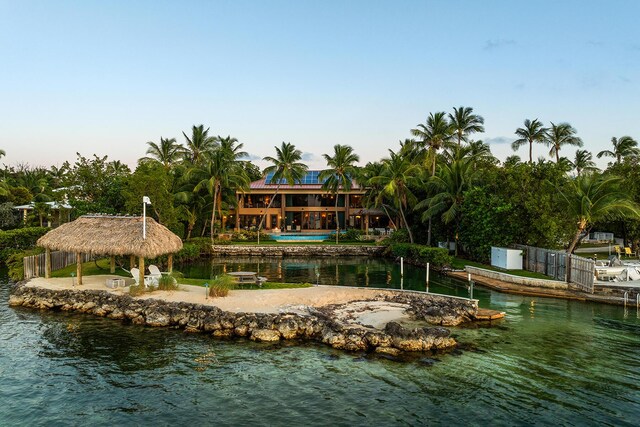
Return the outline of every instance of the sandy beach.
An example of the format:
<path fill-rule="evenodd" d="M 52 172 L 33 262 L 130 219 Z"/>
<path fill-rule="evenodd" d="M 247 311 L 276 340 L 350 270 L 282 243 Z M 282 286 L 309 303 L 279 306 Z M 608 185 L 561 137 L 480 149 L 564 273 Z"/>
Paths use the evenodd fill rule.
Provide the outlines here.
<path fill-rule="evenodd" d="M 204 287 L 188 285 L 180 285 L 180 291 L 157 291 L 137 297 L 141 299 L 158 299 L 170 302 L 186 302 L 214 306 L 229 312 L 271 313 L 304 311 L 306 307 L 319 307 L 346 304 L 338 313 L 340 318 L 354 324 L 370 325 L 379 328 L 391 321 L 403 321 L 411 319 L 406 312 L 408 305 L 374 300 L 376 296 L 389 292 L 384 290 L 331 286 L 315 286 L 307 288 L 252 290 L 231 290 L 227 297 L 207 298 Z M 106 286 L 106 279 L 122 277 L 110 275 L 83 276 L 83 285 L 77 286 L 72 278 L 54 278 L 50 279 L 38 278 L 31 279 L 27 286 L 40 287 L 50 289 L 98 290 L 120 295 L 128 294 L 129 287 L 112 289 Z"/>

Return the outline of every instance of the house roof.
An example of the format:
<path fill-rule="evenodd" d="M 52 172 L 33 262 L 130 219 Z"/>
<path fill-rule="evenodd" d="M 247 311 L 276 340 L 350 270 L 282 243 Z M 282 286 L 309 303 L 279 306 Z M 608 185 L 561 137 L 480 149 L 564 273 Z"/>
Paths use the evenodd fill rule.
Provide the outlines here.
<path fill-rule="evenodd" d="M 168 229 L 151 218 L 146 217 L 146 239 L 143 239 L 143 217 L 137 217 L 94 215 L 87 215 L 53 229 L 39 239 L 36 244 L 47 249 L 104 255 L 134 255 L 139 257 L 152 258 L 162 255 L 176 252 L 183 248 L 182 240 Z"/>
<path fill-rule="evenodd" d="M 322 190 L 322 186 L 323 182 L 319 179 L 320 170 L 309 170 L 301 180 L 291 185 L 284 179 L 281 183 L 281 190 Z M 267 190 L 274 191 L 278 184 L 277 182 L 272 182 L 273 173 L 269 173 L 259 180 L 253 181 L 250 185 L 250 190 Z M 353 181 L 352 189 L 357 191 L 361 189 L 357 182 Z"/>
<path fill-rule="evenodd" d="M 51 202 L 42 202 L 45 204 L 49 206 L 50 208 L 55 209 L 72 209 L 72 206 L 66 203 L 62 202 L 57 202 L 53 201 Z M 31 201 L 31 203 L 24 205 L 14 206 L 14 209 L 27 210 L 33 210 L 34 208 L 35 203 Z"/>

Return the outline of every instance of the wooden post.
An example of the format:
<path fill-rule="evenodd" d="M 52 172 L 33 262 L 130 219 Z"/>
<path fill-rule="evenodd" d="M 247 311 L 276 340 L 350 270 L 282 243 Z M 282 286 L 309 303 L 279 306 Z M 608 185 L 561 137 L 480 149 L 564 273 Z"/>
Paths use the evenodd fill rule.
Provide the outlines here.
<path fill-rule="evenodd" d="M 82 285 L 82 254 L 80 253 L 76 253 L 76 257 L 77 269 L 76 273 L 77 277 L 77 285 Z"/>
<path fill-rule="evenodd" d="M 167 265 L 167 271 L 170 273 L 172 273 L 173 265 L 173 254 L 169 254 L 168 256 Z"/>
<path fill-rule="evenodd" d="M 135 265 L 135 257 L 134 255 L 130 255 L 130 263 L 129 267 L 130 269 L 135 267 L 136 263 Z"/>
<path fill-rule="evenodd" d="M 115 273 L 115 256 L 112 255 L 110 258 L 110 272 L 111 274 Z"/>
<path fill-rule="evenodd" d="M 45 254 L 45 278 L 47 278 L 47 279 L 51 277 L 51 252 L 49 248 L 47 248 Z"/>
<path fill-rule="evenodd" d="M 144 257 L 139 257 L 139 270 L 140 268 L 139 275 L 139 285 L 144 287 L 145 283 L 144 281 L 145 277 L 145 262 Z"/>

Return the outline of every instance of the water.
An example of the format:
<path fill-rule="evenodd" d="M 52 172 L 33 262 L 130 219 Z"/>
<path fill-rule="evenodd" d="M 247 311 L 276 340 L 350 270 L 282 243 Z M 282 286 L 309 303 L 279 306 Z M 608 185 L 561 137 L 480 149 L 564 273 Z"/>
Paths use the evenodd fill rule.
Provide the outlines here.
<path fill-rule="evenodd" d="M 446 354 L 429 355 L 402 362 L 367 355 L 341 352 L 319 344 L 259 344 L 244 340 L 218 340 L 202 335 L 190 335 L 178 330 L 138 327 L 91 316 L 7 307 L 8 287 L 0 286 L 0 425 L 134 425 L 205 424 L 236 425 L 489 425 L 637 425 L 640 412 L 640 314 L 634 308 L 625 311 L 622 307 L 501 294 L 476 287 L 475 294 L 482 306 L 507 311 L 507 318 L 491 327 L 476 325 L 452 329 L 462 348 Z M 388 286 L 395 286 L 395 270 L 388 263 L 358 260 L 342 263 L 337 270 L 341 278 L 361 277 L 360 268 L 369 266 L 369 285 L 386 285 L 386 268 L 391 268 L 392 279 Z M 467 292 L 467 285 L 434 275 L 431 287 L 461 295 Z M 405 266 L 405 286 L 413 276 L 420 278 L 415 287 L 422 286 L 424 270 Z M 330 264 L 320 263 L 321 280 L 331 281 Z M 299 264 L 294 270 L 285 262 L 281 267 L 285 271 L 303 271 Z"/>
<path fill-rule="evenodd" d="M 278 241 L 322 241 L 327 240 L 331 237 L 330 233 L 320 233 L 322 234 L 314 233 L 288 233 L 284 234 L 278 233 L 273 233 L 269 235 L 273 240 Z"/>

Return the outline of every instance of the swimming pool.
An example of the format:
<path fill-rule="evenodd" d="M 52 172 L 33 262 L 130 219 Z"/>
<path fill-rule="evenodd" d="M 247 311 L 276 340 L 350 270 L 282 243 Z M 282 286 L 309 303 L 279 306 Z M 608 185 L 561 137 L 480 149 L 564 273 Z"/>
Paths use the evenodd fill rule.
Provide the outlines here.
<path fill-rule="evenodd" d="M 278 241 L 319 241 L 328 240 L 332 234 L 328 233 L 273 233 L 269 235 L 273 240 Z"/>

